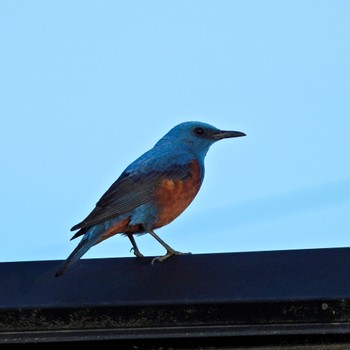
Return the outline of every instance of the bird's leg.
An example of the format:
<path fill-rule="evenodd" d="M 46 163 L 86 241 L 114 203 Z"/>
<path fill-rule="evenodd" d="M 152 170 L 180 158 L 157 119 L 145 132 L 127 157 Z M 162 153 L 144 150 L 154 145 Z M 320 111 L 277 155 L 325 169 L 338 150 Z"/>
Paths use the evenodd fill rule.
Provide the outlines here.
<path fill-rule="evenodd" d="M 176 251 L 167 244 L 157 235 L 155 233 L 153 230 L 149 230 L 148 233 L 152 235 L 166 250 L 168 252 L 163 256 L 154 258 L 151 263 L 153 264 L 156 260 L 157 261 L 161 262 L 174 255 L 179 255 L 190 254 L 192 253 L 184 253 L 177 251 Z"/>
<path fill-rule="evenodd" d="M 136 257 L 143 257 L 143 255 L 139 250 L 135 240 L 132 234 L 128 234 L 127 236 L 131 242 L 132 246 L 133 247 L 129 250 L 133 252 Z"/>

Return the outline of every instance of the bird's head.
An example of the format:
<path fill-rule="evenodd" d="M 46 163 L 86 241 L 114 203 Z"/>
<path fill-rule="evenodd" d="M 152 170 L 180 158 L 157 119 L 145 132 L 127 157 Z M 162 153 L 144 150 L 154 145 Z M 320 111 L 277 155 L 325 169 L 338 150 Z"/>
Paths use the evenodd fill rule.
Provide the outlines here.
<path fill-rule="evenodd" d="M 227 131 L 221 130 L 209 124 L 201 122 L 193 121 L 188 121 L 177 125 L 170 130 L 158 143 L 169 142 L 173 144 L 183 145 L 192 149 L 194 153 L 201 154 L 199 155 L 205 156 L 210 146 L 214 143 L 220 140 L 225 138 L 229 138 L 245 136 L 246 134 L 242 132 L 236 131 Z"/>

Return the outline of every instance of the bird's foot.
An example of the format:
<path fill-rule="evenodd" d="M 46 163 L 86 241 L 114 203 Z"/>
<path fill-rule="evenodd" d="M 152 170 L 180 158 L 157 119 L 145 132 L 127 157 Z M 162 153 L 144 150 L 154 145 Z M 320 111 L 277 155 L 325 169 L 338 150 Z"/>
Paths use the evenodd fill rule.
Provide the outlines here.
<path fill-rule="evenodd" d="M 174 255 L 188 255 L 192 254 L 191 252 L 185 253 L 173 250 L 167 250 L 167 253 L 163 256 L 153 258 L 151 264 L 153 265 L 155 261 L 163 262 L 165 260 Z"/>
<path fill-rule="evenodd" d="M 134 251 L 133 252 L 136 257 L 144 257 L 144 256 L 139 250 L 134 248 L 133 246 L 130 250 L 130 252 Z"/>

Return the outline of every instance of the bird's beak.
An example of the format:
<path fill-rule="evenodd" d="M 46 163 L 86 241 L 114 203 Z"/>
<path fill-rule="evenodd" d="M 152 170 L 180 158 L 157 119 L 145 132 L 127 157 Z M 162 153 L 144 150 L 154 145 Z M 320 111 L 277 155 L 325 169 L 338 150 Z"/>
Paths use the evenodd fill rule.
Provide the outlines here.
<path fill-rule="evenodd" d="M 219 131 L 215 133 L 212 135 L 212 139 L 216 140 L 220 140 L 225 138 L 229 138 L 238 137 L 246 136 L 246 134 L 242 132 L 236 131 L 227 131 L 219 130 Z"/>

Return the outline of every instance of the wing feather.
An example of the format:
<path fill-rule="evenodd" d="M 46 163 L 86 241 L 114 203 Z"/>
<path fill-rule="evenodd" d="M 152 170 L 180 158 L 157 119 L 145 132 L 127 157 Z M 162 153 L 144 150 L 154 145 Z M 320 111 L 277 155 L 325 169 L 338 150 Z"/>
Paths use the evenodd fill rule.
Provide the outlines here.
<path fill-rule="evenodd" d="M 160 171 L 151 171 L 147 173 L 142 172 L 136 173 L 125 171 L 120 176 L 103 195 L 89 215 L 81 222 L 71 228 L 71 231 L 92 226 L 128 212 L 133 209 L 141 205 L 151 201 L 154 197 L 154 190 L 159 182 L 165 178 L 172 179 L 184 179 L 190 176 L 190 164 L 180 165 L 173 164 Z"/>

